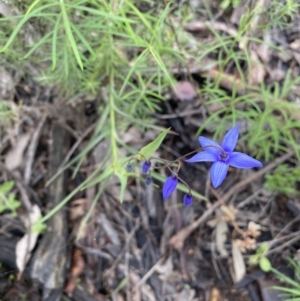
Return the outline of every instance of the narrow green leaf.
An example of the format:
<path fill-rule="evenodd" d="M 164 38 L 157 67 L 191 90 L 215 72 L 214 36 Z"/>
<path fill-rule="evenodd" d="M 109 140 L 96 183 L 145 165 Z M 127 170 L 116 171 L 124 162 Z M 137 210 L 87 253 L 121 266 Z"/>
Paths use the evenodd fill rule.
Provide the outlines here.
<path fill-rule="evenodd" d="M 38 5 L 38 3 L 42 1 L 43 0 L 35 0 L 30 6 L 27 11 L 25 15 L 26 16 L 28 16 L 30 13 L 34 8 L 34 7 Z"/>
<path fill-rule="evenodd" d="M 70 43 L 77 62 L 82 71 L 83 69 L 83 64 L 80 55 L 79 51 L 78 51 L 76 42 L 73 35 L 70 23 L 68 16 L 63 0 L 60 0 L 60 4 L 64 22 L 66 33 L 68 39 Z"/>
<path fill-rule="evenodd" d="M 137 156 L 140 160 L 147 159 L 149 159 L 160 146 L 165 137 L 168 133 L 170 130 L 170 128 L 168 128 L 158 135 L 156 139 L 141 149 L 138 155 Z"/>
<path fill-rule="evenodd" d="M 77 28 L 74 24 L 71 23 L 71 26 L 73 30 L 81 41 L 85 46 L 92 56 L 93 61 L 96 57 L 96 54 L 95 53 L 88 42 L 87 41 L 82 34 Z"/>
<path fill-rule="evenodd" d="M 108 13 L 104 11 L 99 10 L 85 6 L 75 5 L 74 5 L 69 6 L 73 9 L 76 9 L 88 12 L 92 14 L 101 16 L 110 20 L 114 20 L 122 22 L 134 23 L 138 23 L 136 21 L 131 19 L 127 17 L 120 17 L 111 13 Z"/>

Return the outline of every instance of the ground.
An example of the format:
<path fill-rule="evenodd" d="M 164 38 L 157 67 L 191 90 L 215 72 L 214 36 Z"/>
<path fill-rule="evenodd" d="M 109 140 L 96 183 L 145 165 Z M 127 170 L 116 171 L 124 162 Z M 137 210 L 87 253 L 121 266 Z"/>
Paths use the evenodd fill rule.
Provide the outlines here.
<path fill-rule="evenodd" d="M 78 1 L 60 5 L 45 1 L 13 1 L 0 3 L 0 12 L 6 22 L 0 37 L 3 45 L 0 72 L 0 153 L 0 300 L 157 301 L 169 300 L 184 301 L 268 301 L 287 300 L 274 287 L 295 288 L 294 296 L 300 296 L 299 289 L 291 280 L 298 281 L 300 208 L 299 201 L 299 81 L 299 3 L 295 1 L 192 1 L 141 2 L 128 0 L 108 5 L 101 1 Z M 236 123 L 239 127 L 239 138 L 236 149 L 258 159 L 262 164 L 262 168 L 242 169 L 229 167 L 228 174 L 220 187 L 214 188 L 211 183 L 209 162 L 188 164 L 184 161 L 200 150 L 199 135 L 221 143 L 223 137 Z M 181 183 L 167 199 L 163 200 L 163 184 L 172 172 L 178 173 Z M 185 193 L 193 194 L 193 203 L 185 207 L 182 201 Z M 151 160 L 150 170 L 143 175 L 140 168 L 145 160 Z M 17 28 L 27 10 L 29 21 Z"/>

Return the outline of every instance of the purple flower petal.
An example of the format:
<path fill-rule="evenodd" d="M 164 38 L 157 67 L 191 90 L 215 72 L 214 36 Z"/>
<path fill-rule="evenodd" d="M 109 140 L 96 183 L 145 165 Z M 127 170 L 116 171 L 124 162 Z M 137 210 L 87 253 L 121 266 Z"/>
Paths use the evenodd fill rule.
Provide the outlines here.
<path fill-rule="evenodd" d="M 166 200 L 173 192 L 176 188 L 178 183 L 178 179 L 176 175 L 171 175 L 173 176 L 168 177 L 165 182 L 163 186 L 163 190 L 162 191 L 163 195 L 163 199 Z"/>
<path fill-rule="evenodd" d="M 186 161 L 187 162 L 191 163 L 196 162 L 213 162 L 217 161 L 218 157 L 215 153 L 208 151 L 204 151 L 199 153 L 198 153 Z"/>
<path fill-rule="evenodd" d="M 221 151 L 221 146 L 217 143 L 214 141 L 209 139 L 202 136 L 201 135 L 198 139 L 200 144 L 205 151 L 208 151 L 215 154 L 219 154 Z M 208 147 L 211 146 L 213 147 Z"/>
<path fill-rule="evenodd" d="M 243 153 L 237 152 L 233 152 L 227 162 L 229 165 L 237 168 L 246 169 L 257 167 L 262 167 L 262 163 L 259 161 Z"/>
<path fill-rule="evenodd" d="M 185 194 L 183 198 L 183 202 L 185 207 L 187 207 L 191 205 L 192 203 L 192 195 L 190 194 Z"/>
<path fill-rule="evenodd" d="M 210 175 L 213 187 L 216 188 L 220 186 L 224 180 L 227 174 L 228 170 L 228 166 L 226 163 L 217 161 L 219 162 L 217 162 L 213 163 L 211 168 L 210 171 Z"/>
<path fill-rule="evenodd" d="M 142 173 L 145 174 L 147 173 L 151 166 L 151 161 L 144 161 L 142 165 Z"/>
<path fill-rule="evenodd" d="M 223 139 L 222 144 L 222 148 L 227 152 L 231 152 L 235 149 L 237 142 L 239 134 L 238 123 L 237 125 L 227 132 L 227 133 Z"/>

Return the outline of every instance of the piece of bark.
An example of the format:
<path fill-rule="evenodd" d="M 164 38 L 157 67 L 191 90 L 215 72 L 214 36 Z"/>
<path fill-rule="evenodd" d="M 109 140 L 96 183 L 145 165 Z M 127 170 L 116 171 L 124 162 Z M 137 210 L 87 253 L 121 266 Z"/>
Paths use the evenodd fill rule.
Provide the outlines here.
<path fill-rule="evenodd" d="M 6 266 L 7 266 L 14 270 L 17 269 L 16 262 L 16 258 L 15 251 L 16 245 L 19 239 L 20 238 L 12 235 L 8 237 L 4 235 L 0 235 L 0 244 L 1 248 L 0 255 L 0 262 Z"/>
<path fill-rule="evenodd" d="M 34 257 L 33 263 L 31 267 L 31 277 L 41 285 L 43 293 L 42 301 L 60 301 L 66 276 L 67 253 L 66 248 L 67 233 L 66 214 L 64 207 L 50 218 L 47 223 L 47 229 L 39 245 Z M 48 169 L 50 178 L 56 173 L 68 149 L 69 139 L 68 132 L 55 123 L 52 127 L 52 133 L 50 148 Z M 48 187 L 47 207 L 51 209 L 61 202 L 65 196 L 65 180 L 64 173 L 61 173 Z"/>

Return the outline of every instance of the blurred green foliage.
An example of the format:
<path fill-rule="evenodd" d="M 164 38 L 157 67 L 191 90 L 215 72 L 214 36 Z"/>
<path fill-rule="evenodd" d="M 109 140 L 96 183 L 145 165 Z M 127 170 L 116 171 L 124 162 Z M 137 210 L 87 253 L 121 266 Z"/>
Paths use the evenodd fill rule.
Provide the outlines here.
<path fill-rule="evenodd" d="M 278 192 L 288 195 L 299 195 L 299 192 L 296 186 L 297 183 L 299 183 L 300 177 L 300 167 L 289 167 L 288 165 L 282 164 L 277 167 L 273 173 L 274 174 L 267 174 L 266 177 L 265 187 L 269 190 L 271 191 Z"/>

